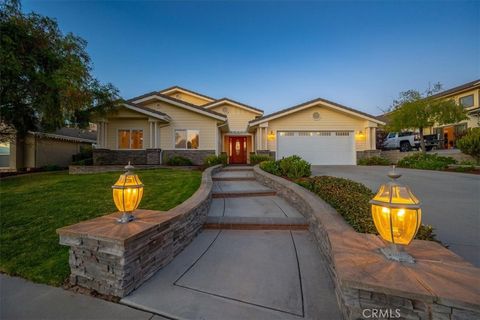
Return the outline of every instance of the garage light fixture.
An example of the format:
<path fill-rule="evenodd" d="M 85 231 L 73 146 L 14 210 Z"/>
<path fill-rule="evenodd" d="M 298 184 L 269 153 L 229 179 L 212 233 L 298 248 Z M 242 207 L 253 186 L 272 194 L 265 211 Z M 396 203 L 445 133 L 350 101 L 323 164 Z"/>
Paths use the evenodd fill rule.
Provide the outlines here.
<path fill-rule="evenodd" d="M 274 141 L 275 139 L 275 135 L 272 129 L 268 135 L 267 134 L 267 139 L 270 141 Z"/>
<path fill-rule="evenodd" d="M 138 176 L 131 171 L 135 168 L 129 163 L 125 168 L 126 172 L 120 176 L 117 182 L 112 186 L 114 203 L 119 211 L 124 213 L 117 221 L 120 223 L 127 223 L 134 220 L 134 216 L 132 214 L 138 207 L 143 195 L 143 191 L 144 187 Z"/>
<path fill-rule="evenodd" d="M 363 140 L 365 137 L 365 133 L 364 135 L 363 131 L 360 130 L 359 132 L 358 130 L 355 136 L 357 140 Z"/>
<path fill-rule="evenodd" d="M 388 183 L 381 185 L 375 197 L 370 201 L 373 220 L 378 231 L 382 239 L 389 243 L 389 246 L 379 250 L 389 259 L 402 262 L 414 263 L 414 259 L 404 251 L 402 246 L 408 245 L 416 235 L 421 224 L 421 215 L 420 202 L 408 187 L 400 185 L 395 181 L 402 176 L 395 171 L 395 166 L 393 166 L 393 170 L 387 174 L 392 179 Z"/>

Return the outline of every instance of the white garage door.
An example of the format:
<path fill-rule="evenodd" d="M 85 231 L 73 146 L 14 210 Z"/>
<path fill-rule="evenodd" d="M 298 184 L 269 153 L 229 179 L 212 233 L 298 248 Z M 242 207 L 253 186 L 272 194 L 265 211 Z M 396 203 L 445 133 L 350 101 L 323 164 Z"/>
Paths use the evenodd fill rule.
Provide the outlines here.
<path fill-rule="evenodd" d="M 354 131 L 277 131 L 277 159 L 293 155 L 297 155 L 308 161 L 313 165 L 356 165 L 356 156 L 354 135 Z"/>

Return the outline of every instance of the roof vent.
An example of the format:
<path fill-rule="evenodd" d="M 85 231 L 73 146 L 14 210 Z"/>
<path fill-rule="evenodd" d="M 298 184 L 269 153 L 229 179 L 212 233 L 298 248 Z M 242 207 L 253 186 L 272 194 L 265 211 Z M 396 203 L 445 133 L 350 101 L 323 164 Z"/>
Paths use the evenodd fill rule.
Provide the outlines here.
<path fill-rule="evenodd" d="M 318 112 L 314 112 L 312 116 L 314 120 L 319 120 L 320 118 L 320 114 Z"/>

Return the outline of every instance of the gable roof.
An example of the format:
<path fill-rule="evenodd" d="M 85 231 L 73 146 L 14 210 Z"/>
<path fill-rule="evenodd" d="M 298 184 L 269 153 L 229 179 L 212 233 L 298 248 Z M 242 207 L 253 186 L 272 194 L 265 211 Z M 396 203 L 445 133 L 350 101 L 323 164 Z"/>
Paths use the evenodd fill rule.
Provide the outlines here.
<path fill-rule="evenodd" d="M 159 93 L 163 94 L 167 94 L 168 92 L 176 90 L 183 91 L 192 95 L 200 97 L 204 99 L 212 101 L 216 100 L 216 99 L 194 91 L 178 86 L 173 86 L 159 91 Z"/>
<path fill-rule="evenodd" d="M 464 91 L 475 88 L 476 87 L 480 87 L 480 78 L 476 80 L 472 81 L 444 91 L 438 93 L 431 96 L 431 98 L 436 98 L 450 95 L 458 93 L 462 91 Z"/>
<path fill-rule="evenodd" d="M 127 102 L 129 103 L 124 103 L 120 106 L 122 106 L 130 110 L 132 110 L 152 117 L 168 122 L 172 121 L 171 120 L 170 116 L 162 112 L 146 107 L 135 104 L 131 102 Z"/>
<path fill-rule="evenodd" d="M 29 133 L 35 136 L 42 138 L 47 138 L 60 140 L 65 141 L 84 143 L 95 143 L 97 139 L 97 135 L 96 131 L 90 131 L 82 129 L 76 128 L 62 127 L 64 128 L 60 128 L 53 132 L 29 131 Z"/>
<path fill-rule="evenodd" d="M 159 92 L 151 92 L 128 100 L 126 101 L 130 104 L 134 104 L 137 108 L 139 103 L 150 100 L 155 99 L 162 101 L 181 107 L 185 109 L 205 115 L 222 121 L 226 121 L 227 117 L 220 113 L 206 109 L 200 106 L 195 105 L 182 100 L 177 99 L 163 94 Z M 147 108 L 151 110 L 153 109 Z"/>
<path fill-rule="evenodd" d="M 247 105 L 231 99 L 225 97 L 220 99 L 219 99 L 207 104 L 202 106 L 204 108 L 209 109 L 219 105 L 223 103 L 227 103 L 253 112 L 258 114 L 262 114 L 263 116 L 264 111 L 260 109 Z"/>
<path fill-rule="evenodd" d="M 317 98 L 279 111 L 250 121 L 248 125 L 252 126 L 287 115 L 287 114 L 302 110 L 317 105 L 315 104 L 321 103 L 327 106 L 344 112 L 350 114 L 366 119 L 379 124 L 384 125 L 385 123 L 379 120 L 374 116 L 340 104 L 321 98 Z"/>

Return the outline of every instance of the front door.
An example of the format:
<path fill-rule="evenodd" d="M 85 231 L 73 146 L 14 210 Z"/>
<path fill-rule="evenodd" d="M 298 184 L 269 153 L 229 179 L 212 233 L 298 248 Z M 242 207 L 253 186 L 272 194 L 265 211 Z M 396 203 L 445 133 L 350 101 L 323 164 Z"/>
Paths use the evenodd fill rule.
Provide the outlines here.
<path fill-rule="evenodd" d="M 247 162 L 247 137 L 229 137 L 229 163 L 232 164 L 246 164 Z"/>

